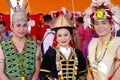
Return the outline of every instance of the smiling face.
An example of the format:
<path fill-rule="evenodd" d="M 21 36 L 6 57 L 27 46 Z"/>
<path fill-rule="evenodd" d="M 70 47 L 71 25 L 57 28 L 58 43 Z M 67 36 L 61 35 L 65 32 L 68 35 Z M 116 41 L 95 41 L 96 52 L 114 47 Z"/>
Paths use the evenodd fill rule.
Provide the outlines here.
<path fill-rule="evenodd" d="M 98 37 L 103 37 L 109 34 L 111 34 L 111 30 L 112 26 L 107 19 L 97 19 L 99 20 L 95 20 L 94 22 L 94 26 L 96 33 L 100 36 Z"/>
<path fill-rule="evenodd" d="M 0 24 L 0 33 L 5 33 L 6 29 L 6 28 L 7 27 L 2 24 Z"/>
<path fill-rule="evenodd" d="M 69 43 L 71 39 L 71 36 L 70 31 L 64 28 L 59 29 L 56 33 L 56 39 L 59 45 L 63 47 L 68 48 L 70 46 Z"/>
<path fill-rule="evenodd" d="M 21 38 L 25 37 L 26 34 L 28 29 L 27 22 L 21 21 L 17 22 L 15 22 L 12 26 L 11 28 L 13 32 L 14 36 Z"/>

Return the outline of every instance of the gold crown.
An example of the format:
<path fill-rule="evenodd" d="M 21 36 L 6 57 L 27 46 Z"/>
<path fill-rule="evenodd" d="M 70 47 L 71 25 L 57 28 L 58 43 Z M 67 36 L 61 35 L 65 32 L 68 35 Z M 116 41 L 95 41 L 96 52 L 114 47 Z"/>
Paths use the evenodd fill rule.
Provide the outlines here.
<path fill-rule="evenodd" d="M 61 27 L 69 27 L 73 28 L 73 27 L 72 23 L 71 23 L 69 18 L 64 14 L 60 15 L 58 17 L 51 27 L 51 29 L 53 29 Z"/>

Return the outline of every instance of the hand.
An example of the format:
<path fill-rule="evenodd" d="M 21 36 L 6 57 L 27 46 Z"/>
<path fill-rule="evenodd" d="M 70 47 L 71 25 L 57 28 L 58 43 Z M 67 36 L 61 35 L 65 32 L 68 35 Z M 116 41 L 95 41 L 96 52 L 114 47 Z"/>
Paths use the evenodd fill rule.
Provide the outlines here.
<path fill-rule="evenodd" d="M 39 45 L 41 45 L 42 41 L 38 40 L 35 42 Z"/>

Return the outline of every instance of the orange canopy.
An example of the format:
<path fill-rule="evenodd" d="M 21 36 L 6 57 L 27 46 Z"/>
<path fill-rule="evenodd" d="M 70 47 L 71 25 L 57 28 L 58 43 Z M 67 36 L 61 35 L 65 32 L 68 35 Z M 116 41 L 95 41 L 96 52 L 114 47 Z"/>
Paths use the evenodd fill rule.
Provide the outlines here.
<path fill-rule="evenodd" d="M 49 13 L 50 11 L 57 10 L 61 9 L 61 7 L 66 7 L 68 10 L 73 11 L 72 2 L 72 0 L 27 0 L 29 1 L 30 9 L 30 13 L 35 13 L 40 12 L 45 13 Z M 77 11 L 83 12 L 90 4 L 92 0 L 73 0 L 74 2 L 74 10 Z M 9 13 L 10 11 L 9 7 L 6 1 L 7 0 L 1 0 L 0 8 L 0 12 Z M 113 4 L 115 4 L 120 5 L 120 1 L 118 0 L 111 0 Z"/>

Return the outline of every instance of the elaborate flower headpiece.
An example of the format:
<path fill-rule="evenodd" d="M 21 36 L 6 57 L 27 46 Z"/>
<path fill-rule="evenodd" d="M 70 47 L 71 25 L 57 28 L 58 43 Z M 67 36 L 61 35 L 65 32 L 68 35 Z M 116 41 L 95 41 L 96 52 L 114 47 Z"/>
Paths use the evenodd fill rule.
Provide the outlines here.
<path fill-rule="evenodd" d="M 99 19 L 108 19 L 110 23 L 114 25 L 115 30 L 118 30 L 119 29 L 120 19 L 120 14 L 119 16 L 120 12 L 120 8 L 119 7 L 112 4 L 111 3 L 109 0 L 92 0 L 93 2 L 90 7 L 85 10 L 84 23 L 85 27 L 91 27 L 93 25 L 94 21 L 94 20 Z"/>

